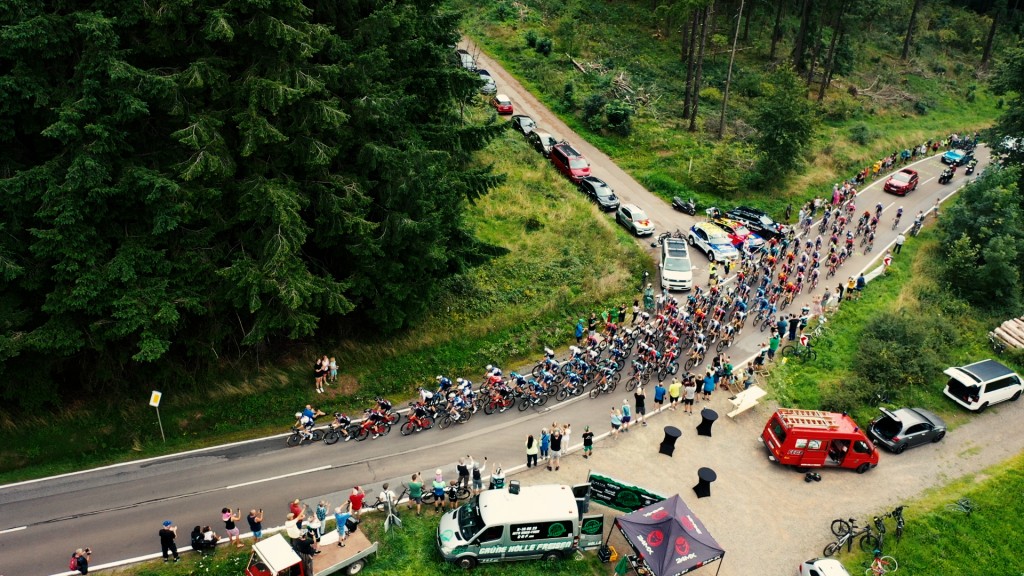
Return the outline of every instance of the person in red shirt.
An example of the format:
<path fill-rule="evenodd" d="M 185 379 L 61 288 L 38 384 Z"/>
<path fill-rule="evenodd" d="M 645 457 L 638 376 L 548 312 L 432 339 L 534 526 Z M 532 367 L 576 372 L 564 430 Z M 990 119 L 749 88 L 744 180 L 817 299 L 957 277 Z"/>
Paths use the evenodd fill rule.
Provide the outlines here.
<path fill-rule="evenodd" d="M 295 518 L 298 518 L 303 515 L 304 510 L 301 504 L 299 499 L 296 499 L 289 504 L 289 509 L 290 513 L 294 515 Z"/>
<path fill-rule="evenodd" d="M 360 486 L 357 486 L 352 489 L 352 493 L 349 497 L 349 512 L 354 515 L 358 514 L 362 507 L 365 496 L 365 493 Z"/>

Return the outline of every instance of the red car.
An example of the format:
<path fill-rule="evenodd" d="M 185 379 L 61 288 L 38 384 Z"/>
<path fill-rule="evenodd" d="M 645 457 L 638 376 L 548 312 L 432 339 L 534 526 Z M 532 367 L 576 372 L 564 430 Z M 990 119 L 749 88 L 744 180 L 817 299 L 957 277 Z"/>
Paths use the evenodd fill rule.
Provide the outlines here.
<path fill-rule="evenodd" d="M 917 171 L 910 169 L 903 169 L 893 175 L 884 183 L 884 191 L 898 195 L 903 196 L 917 188 L 919 181 L 919 177 Z"/>
<path fill-rule="evenodd" d="M 513 114 L 513 105 L 511 99 L 506 95 L 502 94 L 498 94 L 492 98 L 491 105 L 496 109 L 497 113 L 502 115 Z"/>

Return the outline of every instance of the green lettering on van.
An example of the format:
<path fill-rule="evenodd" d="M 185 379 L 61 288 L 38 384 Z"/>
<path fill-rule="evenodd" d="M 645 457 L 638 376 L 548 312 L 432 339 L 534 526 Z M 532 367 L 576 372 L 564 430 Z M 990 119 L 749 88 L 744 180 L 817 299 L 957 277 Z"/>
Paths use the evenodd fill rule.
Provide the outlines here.
<path fill-rule="evenodd" d="M 563 523 L 556 522 L 550 525 L 548 531 L 548 537 L 560 537 L 567 533 L 567 529 Z"/>
<path fill-rule="evenodd" d="M 631 508 L 639 504 L 639 497 L 635 492 L 628 490 L 623 490 L 618 493 L 616 500 L 619 504 L 625 507 Z"/>
<path fill-rule="evenodd" d="M 581 533 L 591 535 L 602 533 L 603 529 L 603 524 L 601 520 L 591 519 L 584 522 L 581 528 Z"/>

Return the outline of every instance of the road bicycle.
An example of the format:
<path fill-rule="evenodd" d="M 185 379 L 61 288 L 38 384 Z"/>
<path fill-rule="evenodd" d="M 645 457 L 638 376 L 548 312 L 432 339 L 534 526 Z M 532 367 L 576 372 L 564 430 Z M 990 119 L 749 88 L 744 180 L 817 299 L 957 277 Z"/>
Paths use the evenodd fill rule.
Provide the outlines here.
<path fill-rule="evenodd" d="M 617 373 L 610 377 L 604 376 L 595 383 L 588 396 L 592 399 L 596 398 L 602 393 L 607 393 L 609 394 L 615 390 L 621 376 Z"/>
<path fill-rule="evenodd" d="M 298 446 L 304 441 L 309 441 L 310 443 L 322 441 L 323 437 L 323 430 L 319 429 L 312 429 L 308 435 L 303 428 L 293 426 L 291 429 L 292 433 L 286 438 L 286 445 L 290 447 Z"/>
<path fill-rule="evenodd" d="M 947 504 L 946 509 L 950 511 L 962 513 L 966 516 L 971 516 L 978 508 L 974 502 L 967 498 L 960 498 L 955 503 Z"/>
<path fill-rule="evenodd" d="M 880 550 L 875 550 L 874 558 L 865 572 L 866 576 L 881 576 L 888 573 L 896 572 L 898 569 L 897 561 L 891 556 L 882 556 Z"/>
<path fill-rule="evenodd" d="M 905 521 L 903 515 L 903 511 L 906 506 L 902 505 L 895 508 L 888 516 L 894 518 L 896 522 L 894 533 L 897 543 L 899 543 L 903 534 L 905 526 Z"/>
<path fill-rule="evenodd" d="M 433 427 L 434 421 L 430 416 L 420 417 L 416 416 L 413 412 L 409 412 L 408 419 L 400 428 L 401 435 L 406 436 L 421 431 L 429 430 Z"/>
<path fill-rule="evenodd" d="M 354 438 L 358 441 L 362 441 L 368 438 L 372 434 L 374 438 L 389 435 L 391 428 L 391 424 L 386 418 L 376 422 L 368 416 L 360 425 Z"/>
<path fill-rule="evenodd" d="M 920 231 L 924 221 L 916 220 L 910 232 L 911 236 L 917 236 Z"/>
<path fill-rule="evenodd" d="M 454 423 L 462 424 L 467 422 L 472 418 L 473 411 L 471 406 L 467 406 L 457 410 L 458 418 L 455 418 L 447 409 L 437 422 L 440 429 L 445 429 L 449 427 Z"/>
<path fill-rule="evenodd" d="M 847 520 L 839 519 L 834 520 L 831 524 L 831 531 L 836 537 L 836 541 L 830 543 L 824 548 L 823 553 L 827 558 L 840 551 L 845 545 L 848 552 L 852 550 L 853 540 L 860 536 L 860 545 L 861 549 L 867 552 L 875 549 L 872 543 L 877 542 L 877 538 L 873 535 L 870 524 L 860 528 L 857 525 L 855 519 L 851 518 Z"/>
<path fill-rule="evenodd" d="M 901 215 L 897 214 L 894 219 L 893 222 L 892 226 L 892 230 L 896 230 L 899 225 L 901 217 Z"/>
<path fill-rule="evenodd" d="M 382 492 L 377 495 L 376 500 L 368 507 L 382 512 L 386 510 L 387 505 L 386 501 L 382 497 Z M 392 506 L 395 507 L 404 499 L 408 493 L 408 486 L 403 483 L 403 489 L 400 494 L 398 494 L 392 502 Z"/>
<path fill-rule="evenodd" d="M 337 426 L 328 426 L 323 435 L 323 442 L 328 445 L 332 445 L 342 439 L 347 442 L 354 439 L 360 427 L 360 423 L 350 423 L 347 427 Z"/>
<path fill-rule="evenodd" d="M 528 395 L 520 399 L 518 403 L 518 407 L 519 411 L 524 411 L 533 406 L 539 407 L 544 405 L 549 395 L 545 393 L 539 393 L 534 396 Z"/>
<path fill-rule="evenodd" d="M 791 344 L 783 347 L 781 353 L 783 357 L 800 359 L 804 362 L 814 362 L 817 358 L 817 354 L 812 344 L 805 345 L 795 345 Z"/>
<path fill-rule="evenodd" d="M 460 484 L 457 489 L 457 501 L 467 500 L 471 494 L 470 489 L 466 486 Z M 436 499 L 432 488 L 425 486 L 422 498 L 422 502 L 425 504 L 430 504 Z M 445 499 L 447 496 L 447 485 L 445 495 L 440 498 Z"/>

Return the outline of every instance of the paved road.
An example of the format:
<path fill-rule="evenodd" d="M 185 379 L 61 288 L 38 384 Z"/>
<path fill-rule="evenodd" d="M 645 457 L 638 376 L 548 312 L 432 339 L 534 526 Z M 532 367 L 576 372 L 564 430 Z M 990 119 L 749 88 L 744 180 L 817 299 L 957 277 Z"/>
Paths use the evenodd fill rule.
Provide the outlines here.
<path fill-rule="evenodd" d="M 26 575 L 60 573 L 66 566 L 66 553 L 54 551 L 53 536 L 68 551 L 82 545 L 95 549 L 94 565 L 152 553 L 158 549 L 156 533 L 162 520 L 172 518 L 181 528 L 183 541 L 194 524 L 210 524 L 217 527 L 221 507 L 268 509 L 267 525 L 283 524 L 287 502 L 296 497 L 315 499 L 329 493 L 336 502 L 343 491 L 356 484 L 369 485 L 418 471 L 430 471 L 442 463 L 450 475 L 456 459 L 468 452 L 477 457 L 489 456 L 491 462 L 520 463 L 522 439 L 554 421 L 572 422 L 578 436 L 586 423 L 603 430 L 608 403 L 579 399 L 541 409 L 493 416 L 479 415 L 467 424 L 445 431 L 436 430 L 404 439 L 395 431 L 391 437 L 328 447 L 320 445 L 286 449 L 282 438 L 266 439 L 38 481 L 0 487 L 0 573 Z M 530 114 L 547 130 L 574 143 L 591 161 L 596 175 L 608 181 L 624 200 L 646 209 L 660 231 L 689 228 L 694 219 L 674 211 L 555 118 L 495 64 L 482 55 L 480 64 L 492 71 L 501 91 L 511 95 L 519 111 Z M 909 215 L 930 207 L 937 197 L 947 195 L 963 180 L 961 175 L 948 187 L 934 182 L 941 168 L 936 158 L 917 163 L 922 182 L 919 190 L 902 201 L 882 194 L 878 184 L 865 188 L 860 206 L 871 206 L 883 199 L 890 216 L 895 202 L 902 203 Z M 734 358 L 745 358 L 755 350 L 762 336 L 749 328 L 731 351 Z M 850 275 L 867 265 L 868 258 L 859 253 L 844 266 Z M 876 246 L 882 247 L 896 234 L 883 225 Z M 701 266 L 696 281 L 706 282 L 706 266 Z M 626 472 L 628 460 L 610 472 Z M 702 256 L 693 256 L 700 267 Z"/>

